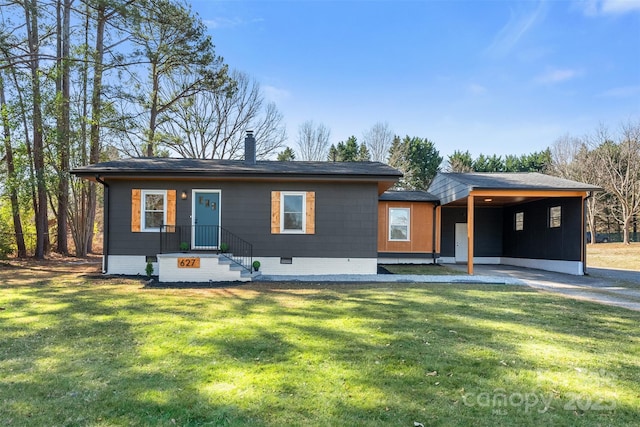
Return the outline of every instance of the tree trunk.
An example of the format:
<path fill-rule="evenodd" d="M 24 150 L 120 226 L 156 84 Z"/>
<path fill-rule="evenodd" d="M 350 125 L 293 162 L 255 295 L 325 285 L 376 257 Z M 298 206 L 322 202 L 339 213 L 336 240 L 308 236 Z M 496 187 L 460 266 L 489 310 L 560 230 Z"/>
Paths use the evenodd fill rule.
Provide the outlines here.
<path fill-rule="evenodd" d="M 146 153 L 147 157 L 153 157 L 154 153 L 155 133 L 157 120 L 158 110 L 159 82 L 159 77 L 157 74 L 157 66 L 154 62 L 152 65 L 152 76 L 153 80 L 152 89 L 152 94 L 150 114 L 150 121 L 149 128 L 148 143 Z"/>
<path fill-rule="evenodd" d="M 70 74 L 69 58 L 70 50 L 70 18 L 71 0 L 64 0 L 64 5 L 59 4 L 62 0 L 58 0 L 58 71 L 57 88 L 60 93 L 61 106 L 59 104 L 57 131 L 59 159 L 59 179 L 57 197 L 58 204 L 57 215 L 57 252 L 68 256 L 68 226 L 69 174 L 70 122 L 69 102 L 70 90 L 69 86 Z M 59 16 L 62 8 L 62 17 Z"/>
<path fill-rule="evenodd" d="M 11 136 L 4 87 L 4 81 L 0 73 L 0 109 L 2 118 L 5 153 L 5 157 L 7 166 L 7 178 L 6 185 L 9 192 L 16 244 L 17 246 L 17 257 L 22 258 L 27 256 L 22 226 L 17 189 L 17 180 L 15 171 L 15 167 L 13 159 L 13 150 L 11 142 Z"/>
<path fill-rule="evenodd" d="M 97 8 L 96 37 L 94 57 L 94 67 L 91 105 L 92 111 L 90 134 L 89 164 L 93 164 L 98 163 L 100 159 L 100 130 L 102 109 L 101 111 L 102 80 L 104 68 L 103 60 L 104 54 L 104 35 L 106 20 L 106 11 L 104 3 L 99 3 Z M 87 196 L 87 215 L 88 219 L 85 225 L 84 231 L 87 241 L 86 248 L 87 252 L 93 252 L 93 240 L 94 236 L 93 229 L 95 223 L 97 199 L 96 187 L 96 183 L 90 183 Z"/>
<path fill-rule="evenodd" d="M 43 259 L 48 250 L 49 239 L 48 232 L 47 197 L 45 177 L 44 149 L 43 138 L 43 126 L 41 106 L 41 96 L 39 76 L 39 42 L 37 8 L 37 0 L 26 0 L 24 4 L 29 55 L 30 55 L 29 66 L 31 74 L 32 98 L 33 156 L 33 162 L 36 178 L 36 209 L 35 213 L 36 239 L 35 259 Z"/>

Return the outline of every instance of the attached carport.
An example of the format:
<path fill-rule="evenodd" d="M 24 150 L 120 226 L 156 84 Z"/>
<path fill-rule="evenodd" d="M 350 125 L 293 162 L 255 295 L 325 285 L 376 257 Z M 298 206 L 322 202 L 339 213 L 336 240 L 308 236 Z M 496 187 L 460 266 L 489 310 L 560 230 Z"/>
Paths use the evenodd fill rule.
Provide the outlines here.
<path fill-rule="evenodd" d="M 438 173 L 428 191 L 439 198 L 441 203 L 441 262 L 466 262 L 468 274 L 474 274 L 474 263 L 504 264 L 543 269 L 579 275 L 584 274 L 585 258 L 585 199 L 600 187 L 537 173 Z"/>

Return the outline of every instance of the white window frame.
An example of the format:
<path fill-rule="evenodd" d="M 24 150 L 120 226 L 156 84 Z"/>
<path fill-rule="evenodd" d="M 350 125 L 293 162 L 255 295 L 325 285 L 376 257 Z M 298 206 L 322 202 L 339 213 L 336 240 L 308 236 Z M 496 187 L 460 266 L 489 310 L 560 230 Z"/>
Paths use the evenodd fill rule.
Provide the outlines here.
<path fill-rule="evenodd" d="M 161 195 L 163 198 L 163 224 L 167 223 L 167 190 L 141 190 L 141 231 L 144 232 L 156 232 L 160 231 L 160 227 L 147 227 L 146 222 L 146 218 L 145 214 L 147 210 L 146 207 L 146 195 Z"/>
<path fill-rule="evenodd" d="M 280 230 L 281 234 L 306 234 L 306 218 L 307 214 L 306 209 L 306 192 L 290 191 L 282 191 L 280 194 Z M 288 196 L 302 196 L 302 230 L 294 229 L 285 229 L 285 198 Z"/>
<path fill-rule="evenodd" d="M 388 216 L 389 220 L 388 227 L 388 235 L 389 241 L 398 241 L 407 242 L 411 240 L 410 228 L 411 220 L 411 209 L 404 207 L 390 207 L 388 211 Z M 393 238 L 392 235 L 392 226 L 397 226 L 400 224 L 393 224 L 391 220 L 392 216 L 391 212 L 395 210 L 402 210 L 407 212 L 407 222 L 406 226 L 407 230 L 407 238 L 403 239 Z"/>
<path fill-rule="evenodd" d="M 523 231 L 524 229 L 524 211 L 519 211 L 514 214 L 514 230 L 517 231 Z M 519 221 L 518 216 L 522 216 L 520 220 Z"/>
<path fill-rule="evenodd" d="M 562 206 L 558 205 L 554 206 L 549 207 L 549 211 L 548 227 L 551 228 L 560 228 L 562 224 Z M 557 210 L 557 217 L 553 214 L 553 210 Z M 557 224 L 554 223 L 554 218 L 557 218 Z"/>

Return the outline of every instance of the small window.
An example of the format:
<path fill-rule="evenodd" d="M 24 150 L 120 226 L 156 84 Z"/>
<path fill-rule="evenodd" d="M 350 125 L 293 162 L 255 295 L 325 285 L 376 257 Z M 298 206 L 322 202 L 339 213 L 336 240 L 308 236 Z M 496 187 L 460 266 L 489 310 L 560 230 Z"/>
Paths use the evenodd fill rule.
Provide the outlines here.
<path fill-rule="evenodd" d="M 555 207 L 550 207 L 549 212 L 549 227 L 552 228 L 557 228 L 561 226 L 561 206 L 553 206 Z"/>
<path fill-rule="evenodd" d="M 515 216 L 514 225 L 515 231 L 522 231 L 524 228 L 524 212 L 516 212 Z"/>
<path fill-rule="evenodd" d="M 409 241 L 410 208 L 389 208 L 389 241 Z"/>
<path fill-rule="evenodd" d="M 166 222 L 166 191 L 150 190 L 142 190 L 142 207 L 141 211 L 142 215 L 141 221 L 142 225 L 142 230 L 147 231 L 158 231 Z"/>
<path fill-rule="evenodd" d="M 283 192 L 282 197 L 281 210 L 282 208 L 281 221 L 281 228 L 282 232 L 299 233 L 304 233 L 305 229 L 305 221 L 306 215 L 305 211 L 306 203 L 306 193 L 289 193 Z"/>

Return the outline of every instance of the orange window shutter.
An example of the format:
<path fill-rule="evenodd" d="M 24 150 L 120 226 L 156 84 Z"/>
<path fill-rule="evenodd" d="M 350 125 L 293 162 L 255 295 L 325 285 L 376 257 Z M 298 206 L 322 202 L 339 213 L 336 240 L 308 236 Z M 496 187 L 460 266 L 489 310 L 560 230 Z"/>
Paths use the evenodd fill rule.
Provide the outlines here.
<path fill-rule="evenodd" d="M 315 192 L 306 192 L 306 227 L 305 234 L 315 234 Z"/>
<path fill-rule="evenodd" d="M 281 195 L 279 191 L 271 191 L 271 234 L 280 234 L 280 203 Z"/>
<path fill-rule="evenodd" d="M 132 197 L 131 204 L 132 208 L 131 215 L 131 232 L 141 232 L 141 189 L 132 189 Z"/>
<path fill-rule="evenodd" d="M 176 218 L 176 202 L 177 198 L 176 194 L 176 190 L 167 190 L 167 224 L 166 232 L 175 232 Z"/>

